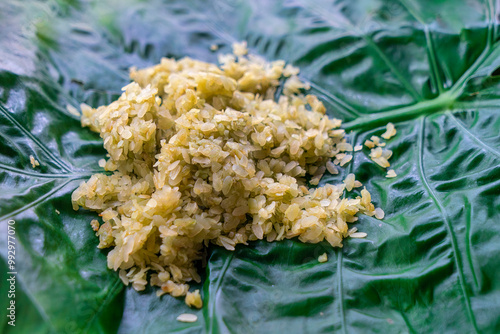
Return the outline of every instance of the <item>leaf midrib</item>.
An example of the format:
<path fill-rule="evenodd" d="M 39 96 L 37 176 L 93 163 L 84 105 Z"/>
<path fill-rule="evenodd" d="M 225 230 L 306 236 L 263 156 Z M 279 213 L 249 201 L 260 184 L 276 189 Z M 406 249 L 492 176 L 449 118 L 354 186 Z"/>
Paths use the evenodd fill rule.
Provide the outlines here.
<path fill-rule="evenodd" d="M 421 116 L 452 110 L 459 108 L 461 104 L 457 103 L 463 92 L 467 80 L 482 64 L 495 49 L 499 47 L 500 43 L 496 43 L 492 48 L 488 44 L 485 49 L 470 68 L 458 79 L 451 89 L 433 99 L 419 102 L 413 105 L 402 107 L 363 116 L 353 121 L 344 123 L 343 127 L 346 131 L 355 130 L 362 130 L 367 128 L 379 126 L 391 122 L 396 123 L 417 118 Z"/>

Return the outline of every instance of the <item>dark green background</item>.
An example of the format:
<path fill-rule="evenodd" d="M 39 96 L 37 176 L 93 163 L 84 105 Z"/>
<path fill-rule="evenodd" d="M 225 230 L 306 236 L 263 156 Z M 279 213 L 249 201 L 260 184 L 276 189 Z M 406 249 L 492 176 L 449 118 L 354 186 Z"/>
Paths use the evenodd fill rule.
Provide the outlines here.
<path fill-rule="evenodd" d="M 0 273 L 0 332 L 5 333 L 331 333 L 500 333 L 500 57 L 498 16 L 500 9 L 494 1 L 467 0 L 245 1 L 148 1 L 126 0 L 98 1 L 56 0 L 42 1 L 0 1 Z M 106 253 L 96 248 L 98 241 L 88 224 L 95 213 L 71 210 L 70 195 L 80 182 L 98 170 L 97 161 L 104 156 L 101 140 L 65 110 L 67 104 L 78 106 L 81 101 L 96 107 L 114 100 L 128 81 L 127 70 L 130 66 L 144 67 L 158 62 L 162 56 L 189 57 L 216 62 L 217 54 L 208 49 L 214 43 L 227 53 L 233 41 L 247 40 L 251 51 L 269 60 L 284 59 L 302 69 L 301 76 L 323 100 L 331 115 L 343 119 L 351 142 L 357 145 L 374 134 L 381 135 L 388 120 L 394 122 L 399 133 L 387 146 L 395 152 L 391 162 L 399 177 L 387 180 L 384 171 L 369 160 L 366 149 L 356 153 L 346 172 L 355 172 L 387 215 L 383 221 L 361 216 L 357 228 L 368 233 L 368 238 L 346 240 L 344 249 L 333 249 L 326 244 L 306 245 L 294 240 L 273 243 L 259 242 L 230 252 L 212 247 L 202 285 L 204 308 L 198 311 L 189 310 L 182 300 L 166 296 L 157 299 L 152 288 L 141 294 L 123 286 L 116 274 L 106 268 Z M 6 324 L 6 237 L 8 219 L 15 219 L 17 235 L 17 325 L 14 329 Z M 199 321 L 190 325 L 174 320 L 181 312 L 196 312 Z M 34 170 L 29 165 L 29 155 L 35 156 L 42 165 Z M 322 182 L 339 182 L 343 176 L 326 176 Z M 327 251 L 329 262 L 319 263 L 316 257 Z"/>

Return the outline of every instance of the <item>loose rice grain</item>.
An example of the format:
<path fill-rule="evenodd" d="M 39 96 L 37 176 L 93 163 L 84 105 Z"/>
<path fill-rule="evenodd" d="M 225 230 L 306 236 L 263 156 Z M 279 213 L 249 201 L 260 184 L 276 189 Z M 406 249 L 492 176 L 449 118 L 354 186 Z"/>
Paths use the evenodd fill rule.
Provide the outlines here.
<path fill-rule="evenodd" d="M 386 131 L 385 133 L 381 135 L 381 137 L 387 140 L 391 138 L 396 135 L 396 130 L 394 124 L 389 122 L 386 127 Z"/>
<path fill-rule="evenodd" d="M 388 170 L 386 177 L 389 178 L 393 178 L 397 176 L 396 172 L 392 169 Z"/>
<path fill-rule="evenodd" d="M 181 314 L 175 319 L 180 322 L 192 323 L 197 321 L 198 317 L 194 314 L 184 313 L 185 314 Z"/>
<path fill-rule="evenodd" d="M 327 254 L 328 253 L 324 253 L 318 257 L 318 261 L 321 263 L 327 262 L 328 259 Z"/>
<path fill-rule="evenodd" d="M 29 156 L 30 160 L 30 164 L 32 165 L 32 168 L 37 168 L 35 167 L 40 166 L 40 163 L 35 159 L 33 155 L 31 155 Z"/>

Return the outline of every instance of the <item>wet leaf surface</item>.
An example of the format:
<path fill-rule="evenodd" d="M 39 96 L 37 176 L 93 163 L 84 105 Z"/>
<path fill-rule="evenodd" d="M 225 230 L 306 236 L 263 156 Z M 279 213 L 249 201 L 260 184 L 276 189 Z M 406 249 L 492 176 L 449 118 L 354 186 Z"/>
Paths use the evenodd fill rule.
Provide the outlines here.
<path fill-rule="evenodd" d="M 492 1 L 369 0 L 347 1 L 172 1 L 59 1 L 9 1 L 0 3 L 0 211 L 2 283 L 7 279 L 6 233 L 8 219 L 15 219 L 17 246 L 17 327 L 6 325 L 7 285 L 0 285 L 0 326 L 3 333 L 227 333 L 358 333 L 426 333 L 430 332 L 491 333 L 500 331 L 500 114 L 498 4 Z M 347 240 L 343 249 L 333 249 L 326 244 L 308 245 L 292 240 L 274 243 L 258 242 L 231 252 L 211 246 L 203 284 L 204 309 L 197 311 L 189 310 L 182 300 L 166 296 L 156 298 L 154 288 L 138 293 L 122 285 L 116 273 L 106 268 L 106 252 L 96 249 L 98 241 L 88 224 L 96 214 L 71 208 L 70 195 L 82 180 L 99 170 L 96 162 L 105 155 L 99 136 L 81 127 L 77 118 L 66 111 L 66 106 L 84 102 L 95 107 L 113 101 L 127 82 L 129 66 L 145 67 L 159 62 L 162 57 L 191 57 L 215 63 L 217 56 L 209 47 L 216 43 L 222 52 L 229 52 L 231 42 L 247 40 L 251 51 L 270 60 L 283 59 L 301 68 L 301 76 L 323 100 L 331 115 L 343 119 L 351 141 L 357 145 L 374 135 L 380 135 L 389 121 L 395 124 L 399 134 L 387 144 L 394 152 L 391 164 L 399 176 L 385 179 L 385 171 L 370 161 L 366 148 L 356 153 L 349 169 L 368 187 L 376 204 L 386 210 L 384 221 L 361 216 L 357 228 L 368 233 L 368 238 Z M 174 318 L 185 312 L 198 314 L 197 323 L 179 323 Z M 33 170 L 29 162 L 32 154 L 41 164 Z M 326 251 L 328 262 L 320 264 L 316 258 Z M 324 178 L 323 182 L 338 182 L 341 176 Z"/>

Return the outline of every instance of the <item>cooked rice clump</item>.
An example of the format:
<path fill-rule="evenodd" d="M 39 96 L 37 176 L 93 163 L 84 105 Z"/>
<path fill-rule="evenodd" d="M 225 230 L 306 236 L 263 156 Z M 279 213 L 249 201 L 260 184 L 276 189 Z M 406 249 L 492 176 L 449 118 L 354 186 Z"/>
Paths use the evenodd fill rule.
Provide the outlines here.
<path fill-rule="evenodd" d="M 162 288 L 158 294 L 168 293 L 174 296 L 186 296 L 187 305 L 198 307 L 202 305 L 199 291 L 188 292 L 188 282 L 201 280 L 194 263 L 203 258 L 203 249 L 211 242 L 229 250 L 253 240 L 265 239 L 269 242 L 297 237 L 303 242 L 316 243 L 325 240 L 335 247 L 342 247 L 342 239 L 357 231 L 346 224 L 357 221 L 357 213 L 379 217 L 381 209 L 376 210 L 366 189 L 354 199 L 345 198 L 344 193 L 362 185 L 351 173 L 342 184 L 308 189 L 306 179 L 316 185 L 326 169 L 337 174 L 339 166 L 347 163 L 353 156 L 340 152 L 352 150 L 352 146 L 346 142 L 340 121 L 325 116 L 325 108 L 316 96 L 301 93 L 307 86 L 296 77 L 298 70 L 280 61 L 270 63 L 238 50 L 238 56 L 228 55 L 220 57 L 220 66 L 187 58 L 179 60 L 163 59 L 159 65 L 131 72 L 132 83 L 123 88 L 123 94 L 116 102 L 95 109 L 82 105 L 82 124 L 99 133 L 109 154 L 107 160 L 100 163 L 113 175 L 95 174 L 72 194 L 74 208 L 82 207 L 100 212 L 103 224 L 92 223 L 100 239 L 99 248 L 113 247 L 108 256 L 108 266 L 119 271 L 121 279 L 141 291 L 149 283 Z M 275 98 L 276 91 L 285 75 L 286 80 L 282 94 Z"/>

